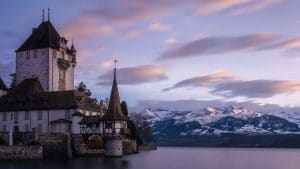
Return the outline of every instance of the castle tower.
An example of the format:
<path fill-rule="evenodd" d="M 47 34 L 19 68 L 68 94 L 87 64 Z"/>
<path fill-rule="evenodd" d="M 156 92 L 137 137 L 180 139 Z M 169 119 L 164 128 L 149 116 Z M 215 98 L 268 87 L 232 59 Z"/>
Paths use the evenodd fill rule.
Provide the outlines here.
<path fill-rule="evenodd" d="M 114 77 L 111 92 L 110 99 L 107 111 L 106 112 L 103 117 L 104 121 L 104 129 L 105 143 L 106 141 L 105 148 L 105 156 L 112 157 L 122 157 L 123 155 L 123 145 L 122 141 L 127 133 L 127 123 L 128 119 L 123 113 L 121 108 L 119 95 L 117 82 L 116 77 L 116 67 L 115 65 L 114 72 Z M 117 62 L 116 60 L 115 63 Z"/>
<path fill-rule="evenodd" d="M 53 91 L 74 90 L 74 69 L 76 65 L 76 50 L 72 42 L 72 45 L 70 49 L 67 45 L 67 40 L 63 37 L 61 37 L 50 21 L 49 18 L 49 8 L 48 11 L 48 21 L 44 21 L 44 12 L 42 22 L 37 28 L 33 28 L 31 35 L 27 39 L 16 51 L 16 83 L 17 85 L 25 79 L 34 77 L 38 77 L 45 91 Z"/>

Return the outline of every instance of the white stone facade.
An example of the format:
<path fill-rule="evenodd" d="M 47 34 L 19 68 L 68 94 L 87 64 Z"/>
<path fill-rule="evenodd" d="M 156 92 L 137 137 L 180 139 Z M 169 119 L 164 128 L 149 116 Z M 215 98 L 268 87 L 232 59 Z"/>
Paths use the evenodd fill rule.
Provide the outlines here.
<path fill-rule="evenodd" d="M 18 131 L 23 132 L 28 132 L 32 131 L 32 128 L 36 128 L 38 132 L 46 132 L 57 131 L 57 129 L 51 129 L 50 121 L 56 121 L 54 120 L 64 119 L 72 121 L 72 126 L 70 126 L 70 129 L 73 134 L 73 128 L 76 135 L 80 132 L 80 127 L 78 123 L 81 119 L 81 117 L 78 118 L 80 119 L 75 120 L 72 115 L 75 111 L 85 111 L 83 110 L 67 109 L 65 110 L 37 110 L 27 111 L 5 112 L 0 112 L 0 132 L 8 132 L 11 126 L 14 130 L 18 129 Z M 93 114 L 100 114 L 97 112 L 90 112 Z"/>
<path fill-rule="evenodd" d="M 65 48 L 60 48 L 60 50 L 49 48 L 45 48 L 43 49 L 37 49 L 19 52 L 16 53 L 16 83 L 17 85 L 25 79 L 33 77 L 38 77 L 44 90 L 47 91 L 52 91 L 73 90 L 74 88 L 74 69 L 76 64 L 72 62 L 72 56 L 68 55 Z M 58 62 L 59 59 L 62 59 L 68 62 L 70 65 L 66 70 L 60 69 Z M 64 85 L 62 86 L 59 85 L 62 78 L 64 81 Z"/>

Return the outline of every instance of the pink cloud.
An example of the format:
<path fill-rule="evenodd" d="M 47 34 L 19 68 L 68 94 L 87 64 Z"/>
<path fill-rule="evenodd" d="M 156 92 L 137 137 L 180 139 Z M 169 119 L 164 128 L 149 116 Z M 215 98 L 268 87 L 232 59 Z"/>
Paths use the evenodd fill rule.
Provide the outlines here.
<path fill-rule="evenodd" d="M 86 40 L 92 38 L 98 37 L 109 36 L 113 35 L 115 32 L 115 31 L 111 26 L 102 24 L 97 20 L 93 18 L 85 17 L 81 17 L 78 19 L 74 19 L 67 23 L 62 27 L 62 31 L 63 35 L 70 39 L 71 38 L 73 38 L 79 41 Z"/>
<path fill-rule="evenodd" d="M 160 66 L 150 65 L 140 65 L 142 66 L 130 67 L 122 68 L 118 69 L 118 74 L 117 72 L 118 80 L 119 84 L 132 85 L 141 84 L 145 83 L 162 81 L 167 79 L 166 70 L 166 68 Z M 99 80 L 101 80 L 97 83 L 100 85 L 110 85 L 112 80 L 113 75 L 113 71 L 109 71 L 99 76 Z"/>

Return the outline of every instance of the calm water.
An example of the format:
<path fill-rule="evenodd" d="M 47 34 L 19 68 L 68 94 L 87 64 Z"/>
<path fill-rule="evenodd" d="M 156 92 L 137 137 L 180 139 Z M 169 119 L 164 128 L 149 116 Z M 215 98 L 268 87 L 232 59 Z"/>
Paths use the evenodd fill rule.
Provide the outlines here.
<path fill-rule="evenodd" d="M 300 169 L 300 149 L 261 149 L 213 148 L 160 148 L 156 151 L 152 151 L 142 152 L 138 154 L 128 156 L 122 159 L 89 158 L 79 158 L 63 162 L 59 161 L 30 161 L 8 162 L 0 162 L 0 169 Z"/>

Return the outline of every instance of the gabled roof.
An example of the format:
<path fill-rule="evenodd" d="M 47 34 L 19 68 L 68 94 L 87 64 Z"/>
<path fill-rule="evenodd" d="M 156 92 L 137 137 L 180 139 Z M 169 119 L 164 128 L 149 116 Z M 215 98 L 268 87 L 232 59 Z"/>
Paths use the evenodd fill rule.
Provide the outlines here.
<path fill-rule="evenodd" d="M 46 48 L 51 47 L 49 48 L 57 49 L 59 48 L 60 36 L 59 34 L 49 20 L 45 22 L 42 22 L 32 33 L 27 39 L 16 51 L 17 52 L 19 52 L 27 50 L 37 49 Z"/>
<path fill-rule="evenodd" d="M 111 92 L 109 104 L 108 108 L 106 112 L 103 117 L 106 120 L 110 120 L 125 121 L 129 120 L 127 118 L 122 111 L 120 103 L 120 100 L 119 95 L 117 82 L 116 77 L 116 67 L 114 70 L 114 78 L 112 87 Z"/>
<path fill-rule="evenodd" d="M 6 90 L 8 90 L 5 84 L 1 78 L 0 76 L 0 90 L 8 91 Z"/>
<path fill-rule="evenodd" d="M 44 91 L 38 79 L 39 78 L 28 78 L 23 81 L 17 86 L 13 90 L 8 91 L 7 95 L 0 98 L 0 112 L 15 111 L 41 110 L 50 110 L 69 109 L 73 109 L 77 108 L 99 112 L 101 111 L 101 107 L 97 104 L 95 100 L 91 98 L 80 92 L 72 90 L 66 91 L 60 91 L 44 92 Z"/>
<path fill-rule="evenodd" d="M 83 116 L 80 122 L 78 123 L 81 124 L 99 124 L 101 120 L 102 121 L 103 120 L 102 116 L 96 115 L 98 116 Z"/>

